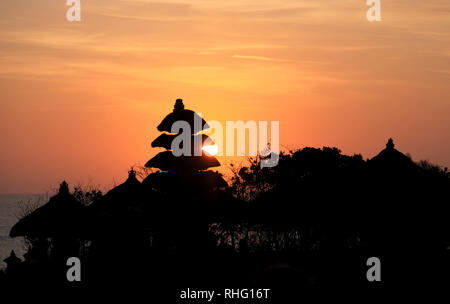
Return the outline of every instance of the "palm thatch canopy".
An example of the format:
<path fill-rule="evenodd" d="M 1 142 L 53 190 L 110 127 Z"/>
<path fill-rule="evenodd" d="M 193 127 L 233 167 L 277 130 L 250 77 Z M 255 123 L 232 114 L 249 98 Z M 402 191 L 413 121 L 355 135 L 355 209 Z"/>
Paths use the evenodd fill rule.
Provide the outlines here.
<path fill-rule="evenodd" d="M 389 138 L 385 148 L 376 156 L 369 160 L 369 165 L 370 165 L 381 170 L 387 169 L 386 170 L 404 171 L 406 172 L 413 171 L 418 167 L 411 159 L 411 158 L 402 153 L 396 149 L 392 138 Z"/>
<path fill-rule="evenodd" d="M 142 185 L 149 185 L 156 189 L 165 191 L 173 189 L 173 185 L 177 185 L 178 183 L 182 183 L 192 188 L 201 188 L 205 189 L 212 190 L 220 189 L 228 187 L 228 184 L 220 173 L 213 171 L 195 171 L 184 174 L 180 176 L 173 176 L 167 172 L 156 172 L 149 175 L 143 180 Z"/>
<path fill-rule="evenodd" d="M 195 134 L 202 131 L 204 129 L 208 129 L 209 127 L 205 120 L 201 118 L 201 116 L 196 113 L 192 110 L 184 109 L 184 105 L 181 99 L 177 99 L 174 108 L 173 112 L 167 115 L 158 126 L 157 129 L 162 132 L 164 131 L 172 133 L 172 125 L 177 121 L 186 121 L 189 125 L 191 129 L 191 134 Z M 196 127 L 195 123 L 195 119 L 202 123 L 200 123 Z"/>
<path fill-rule="evenodd" d="M 136 171 L 131 169 L 126 181 L 107 192 L 103 197 L 89 205 L 87 209 L 89 217 L 86 224 L 89 228 L 88 236 L 92 238 L 105 237 L 110 237 L 116 235 L 126 235 L 131 238 L 134 233 L 137 233 L 135 229 L 145 222 L 145 217 L 149 214 L 150 202 L 154 200 L 151 192 L 150 194 L 136 177 Z"/>
<path fill-rule="evenodd" d="M 20 258 L 17 257 L 14 251 L 15 250 L 11 250 L 10 256 L 4 259 L 4 261 L 8 266 L 8 267 L 12 265 L 20 264 L 22 262 Z"/>
<path fill-rule="evenodd" d="M 109 191 L 100 199 L 94 202 L 87 208 L 91 211 L 108 212 L 117 211 L 122 212 L 128 208 L 133 202 L 137 201 L 141 197 L 142 191 L 141 183 L 136 177 L 136 171 L 132 169 L 128 172 L 129 174 L 127 180 L 121 184 L 115 187 Z"/>
<path fill-rule="evenodd" d="M 220 166 L 219 161 L 213 156 L 209 156 L 204 153 L 200 156 L 174 156 L 172 151 L 165 151 L 159 153 L 151 159 L 145 164 L 146 167 L 162 169 L 160 170 L 165 171 L 171 171 L 176 170 L 181 172 L 184 170 L 205 170 L 211 167 L 215 167 Z"/>
<path fill-rule="evenodd" d="M 137 179 L 136 175 L 136 171 L 132 168 L 128 172 L 128 177 L 126 181 L 118 186 L 117 186 L 109 191 L 104 197 L 111 196 L 118 194 L 126 194 L 126 195 L 139 191 L 140 185 L 141 187 L 141 182 Z"/>
<path fill-rule="evenodd" d="M 84 207 L 74 196 L 70 194 L 67 183 L 64 181 L 61 185 L 58 194 L 50 198 L 49 202 L 35 210 L 31 213 L 21 219 L 14 225 L 10 231 L 10 237 L 24 236 L 35 237 L 45 237 L 68 236 L 72 236 L 80 231 L 80 225 L 82 224 L 84 213 Z"/>
<path fill-rule="evenodd" d="M 200 134 L 196 135 L 191 135 L 191 155 L 199 155 L 203 146 L 210 145 L 215 145 L 214 141 L 208 136 L 204 134 Z M 151 147 L 159 147 L 164 148 L 168 150 L 172 150 L 172 143 L 175 138 L 180 135 L 176 134 L 167 134 L 163 133 L 151 143 Z M 179 147 L 181 149 L 184 147 L 182 142 Z"/>

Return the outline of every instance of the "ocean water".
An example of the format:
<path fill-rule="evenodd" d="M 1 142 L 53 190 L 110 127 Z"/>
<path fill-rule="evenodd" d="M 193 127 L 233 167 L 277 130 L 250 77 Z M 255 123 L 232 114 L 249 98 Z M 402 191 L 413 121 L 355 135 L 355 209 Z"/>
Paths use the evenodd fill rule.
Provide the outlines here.
<path fill-rule="evenodd" d="M 16 254 L 19 258 L 23 259 L 23 255 L 26 251 L 26 246 L 22 237 L 14 238 L 9 238 L 9 232 L 13 225 L 18 221 L 18 217 L 21 213 L 22 207 L 20 206 L 26 205 L 30 202 L 35 202 L 42 197 L 41 195 L 31 194 L 0 194 L 0 268 L 4 268 L 6 265 L 3 260 L 10 255 L 11 250 L 14 250 Z"/>

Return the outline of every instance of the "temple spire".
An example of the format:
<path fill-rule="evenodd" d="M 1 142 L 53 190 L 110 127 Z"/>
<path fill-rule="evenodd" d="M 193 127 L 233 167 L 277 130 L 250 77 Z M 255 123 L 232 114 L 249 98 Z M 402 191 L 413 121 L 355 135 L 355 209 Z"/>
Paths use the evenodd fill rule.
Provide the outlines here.
<path fill-rule="evenodd" d="M 395 146 L 392 138 L 389 138 L 387 143 L 386 145 L 386 149 L 390 150 L 394 149 Z"/>
<path fill-rule="evenodd" d="M 177 99 L 175 103 L 173 112 L 178 112 L 184 110 L 185 106 L 184 108 L 183 100 L 181 99 Z"/>
<path fill-rule="evenodd" d="M 21 259 L 17 257 L 14 251 L 15 250 L 12 250 L 9 257 L 7 257 L 4 261 L 7 265 L 7 270 L 8 272 L 16 270 L 17 266 L 21 264 Z"/>
<path fill-rule="evenodd" d="M 177 99 L 174 106 L 173 112 L 168 114 L 158 126 L 158 131 L 171 133 L 173 124 L 179 121 L 185 121 L 190 127 L 191 150 L 189 154 L 184 154 L 175 156 L 173 150 L 172 143 L 178 134 L 162 134 L 152 142 L 152 147 L 162 147 L 167 150 L 159 153 L 147 162 L 145 166 L 151 168 L 157 168 L 163 171 L 175 171 L 179 172 L 188 171 L 199 171 L 206 170 L 211 167 L 221 166 L 219 162 L 213 155 L 207 155 L 202 148 L 206 145 L 212 145 L 215 143 L 206 135 L 201 133 L 204 129 L 208 129 L 209 125 L 200 115 L 193 111 L 185 108 L 182 99 Z M 193 140 L 196 138 L 201 140 Z"/>
<path fill-rule="evenodd" d="M 128 178 L 136 178 L 136 172 L 132 166 L 131 168 L 128 172 L 129 175 Z"/>
<path fill-rule="evenodd" d="M 68 194 L 69 192 L 69 187 L 66 181 L 64 181 L 60 184 L 59 193 L 60 194 Z"/>

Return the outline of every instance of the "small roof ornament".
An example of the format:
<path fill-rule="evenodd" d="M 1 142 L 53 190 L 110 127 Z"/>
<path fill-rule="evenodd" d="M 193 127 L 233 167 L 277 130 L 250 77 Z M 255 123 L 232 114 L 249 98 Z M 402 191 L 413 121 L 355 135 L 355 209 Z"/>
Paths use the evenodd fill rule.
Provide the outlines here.
<path fill-rule="evenodd" d="M 177 99 L 175 103 L 173 112 L 176 112 L 184 110 L 185 106 L 184 108 L 183 100 L 181 99 Z"/>
<path fill-rule="evenodd" d="M 392 150 L 392 148 L 393 150 L 395 146 L 392 138 L 389 138 L 387 143 L 386 145 L 386 149 Z"/>
<path fill-rule="evenodd" d="M 121 185 L 126 184 L 135 184 L 139 185 L 140 183 L 136 176 L 137 174 L 137 173 L 132 166 L 128 172 L 128 176 L 127 180 Z"/>
<path fill-rule="evenodd" d="M 11 250 L 10 256 L 3 260 L 9 266 L 19 264 L 21 261 L 21 259 L 17 257 L 14 250 Z"/>
<path fill-rule="evenodd" d="M 64 181 L 60 184 L 59 193 L 62 194 L 68 194 L 69 192 L 69 187 L 66 181 Z"/>
<path fill-rule="evenodd" d="M 131 178 L 135 178 L 136 176 L 136 172 L 132 166 L 131 168 L 128 172 L 129 176 L 127 177 Z"/>

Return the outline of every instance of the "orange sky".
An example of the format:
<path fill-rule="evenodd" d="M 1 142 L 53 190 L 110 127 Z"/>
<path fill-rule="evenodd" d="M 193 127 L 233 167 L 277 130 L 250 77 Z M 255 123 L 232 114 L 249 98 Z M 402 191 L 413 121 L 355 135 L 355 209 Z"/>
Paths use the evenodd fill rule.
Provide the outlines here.
<path fill-rule="evenodd" d="M 280 143 L 290 148 L 308 146 L 338 146 L 346 153 L 362 153 L 365 158 L 371 157 L 383 148 L 388 137 L 393 137 L 399 150 L 411 154 L 414 160 L 427 159 L 442 165 L 450 165 L 450 17 L 450 2 L 446 0 L 381 0 L 382 22 L 367 22 L 365 0 L 229 0 L 225 1 L 209 0 L 146 1 L 142 0 L 82 0 L 82 23 L 66 22 L 66 0 L 1 0 L 0 8 L 0 193 L 43 192 L 53 188 L 64 178 L 71 184 L 92 182 L 107 188 L 123 181 L 130 164 L 144 163 L 158 151 L 150 148 L 150 143 L 158 134 L 156 127 L 162 118 L 171 111 L 176 98 L 184 98 L 186 107 L 201 112 L 206 120 L 280 120 Z"/>

